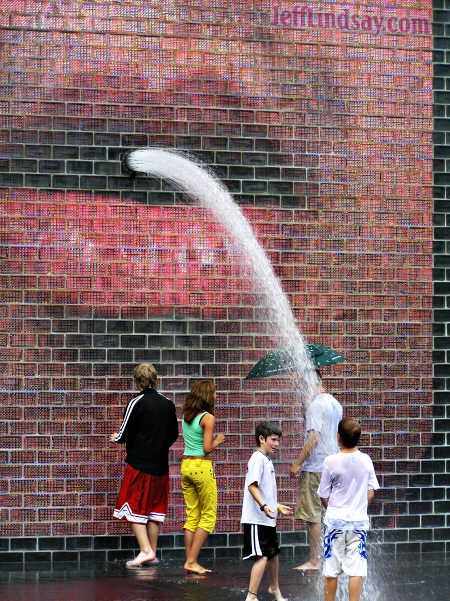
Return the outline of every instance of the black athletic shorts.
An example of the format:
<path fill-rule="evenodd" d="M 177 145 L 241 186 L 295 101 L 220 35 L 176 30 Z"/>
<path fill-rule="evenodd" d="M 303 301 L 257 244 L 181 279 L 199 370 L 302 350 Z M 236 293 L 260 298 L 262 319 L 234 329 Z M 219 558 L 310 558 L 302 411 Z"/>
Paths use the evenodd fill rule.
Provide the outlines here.
<path fill-rule="evenodd" d="M 280 553 L 277 534 L 276 527 L 254 524 L 243 524 L 243 534 L 244 538 L 243 555 L 243 559 L 249 559 L 261 557 L 266 557 L 270 560 L 271 559 Z"/>

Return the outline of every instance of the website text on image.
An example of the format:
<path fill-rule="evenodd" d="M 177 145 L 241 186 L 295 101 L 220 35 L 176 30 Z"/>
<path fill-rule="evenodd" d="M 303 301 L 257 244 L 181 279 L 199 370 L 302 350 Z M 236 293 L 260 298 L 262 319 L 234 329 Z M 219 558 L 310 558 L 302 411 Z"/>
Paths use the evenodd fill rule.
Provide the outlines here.
<path fill-rule="evenodd" d="M 306 5 L 296 5 L 289 9 L 284 9 L 280 6 L 273 6 L 270 25 L 274 26 L 299 27 L 318 29 L 337 29 L 355 32 L 365 32 L 377 35 L 381 33 L 402 34 L 432 35 L 432 22 L 425 18 L 416 17 L 412 18 L 377 15 L 361 15 L 353 13 L 346 9 L 336 13 L 314 11 Z"/>

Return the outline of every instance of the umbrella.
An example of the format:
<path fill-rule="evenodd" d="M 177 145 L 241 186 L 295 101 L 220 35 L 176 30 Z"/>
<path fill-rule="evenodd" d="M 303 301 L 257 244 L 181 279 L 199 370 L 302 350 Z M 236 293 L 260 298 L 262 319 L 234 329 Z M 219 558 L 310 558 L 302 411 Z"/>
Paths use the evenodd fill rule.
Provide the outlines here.
<path fill-rule="evenodd" d="M 261 359 L 257 362 L 248 374 L 245 379 L 249 379 L 269 377 L 275 375 L 296 371 L 297 367 L 294 358 L 293 347 L 284 347 L 268 353 Z M 318 367 L 328 365 L 339 363 L 346 359 L 334 350 L 324 346 L 311 344 L 305 344 L 306 351 L 314 365 Z"/>

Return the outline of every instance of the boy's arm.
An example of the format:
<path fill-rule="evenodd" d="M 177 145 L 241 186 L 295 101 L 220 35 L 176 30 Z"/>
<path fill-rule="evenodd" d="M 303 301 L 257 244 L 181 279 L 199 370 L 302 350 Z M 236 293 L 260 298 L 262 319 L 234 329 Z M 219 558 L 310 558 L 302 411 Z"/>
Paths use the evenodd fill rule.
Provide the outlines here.
<path fill-rule="evenodd" d="M 273 519 L 277 516 L 273 514 L 273 513 L 270 507 L 264 503 L 261 492 L 256 481 L 248 486 L 248 490 L 260 507 L 262 512 L 268 517 Z"/>
<path fill-rule="evenodd" d="M 132 420 L 132 414 L 135 407 L 141 396 L 136 397 L 136 398 L 129 402 L 125 409 L 123 419 L 120 427 L 118 432 L 115 432 L 110 435 L 110 442 L 113 442 L 121 444 L 126 443 L 128 436 L 129 427 Z"/>
<path fill-rule="evenodd" d="M 297 459 L 291 467 L 290 472 L 291 476 L 295 476 L 301 469 L 303 463 L 311 454 L 319 442 L 320 434 L 319 432 L 314 430 L 310 430 L 307 437 L 306 441 Z"/>
<path fill-rule="evenodd" d="M 324 508 L 327 509 L 331 492 L 331 476 L 327 457 L 324 462 L 323 469 L 317 493 L 319 497 Z"/>
<path fill-rule="evenodd" d="M 373 500 L 375 493 L 374 489 L 369 489 L 368 492 L 368 503 L 369 503 Z"/>

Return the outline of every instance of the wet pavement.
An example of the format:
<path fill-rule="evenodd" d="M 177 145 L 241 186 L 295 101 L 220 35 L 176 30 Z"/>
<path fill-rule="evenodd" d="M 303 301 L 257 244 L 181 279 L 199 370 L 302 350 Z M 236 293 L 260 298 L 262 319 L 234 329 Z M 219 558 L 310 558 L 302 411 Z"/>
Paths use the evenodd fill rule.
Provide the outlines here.
<path fill-rule="evenodd" d="M 105 566 L 58 568 L 51 570 L 35 570 L 13 571 L 4 566 L 0 570 L 0 601 L 244 601 L 247 589 L 250 563 L 225 560 L 214 565 L 205 565 L 213 569 L 213 573 L 203 576 L 185 575 L 181 562 L 165 562 L 158 565 L 131 570 L 127 570 L 122 564 L 109 564 Z M 449 587 L 450 559 L 407 556 L 396 559 L 392 558 L 378 559 L 373 566 L 369 564 L 369 576 L 364 586 L 361 601 L 446 601 L 450 600 Z M 283 562 L 280 566 L 280 587 L 285 597 L 290 601 L 323 601 L 322 577 L 316 573 L 304 573 L 294 570 L 294 563 Z M 266 592 L 268 584 L 267 574 L 260 589 L 259 601 L 268 601 L 274 598 Z M 337 600 L 342 601 L 347 599 L 344 580 L 340 585 Z"/>

